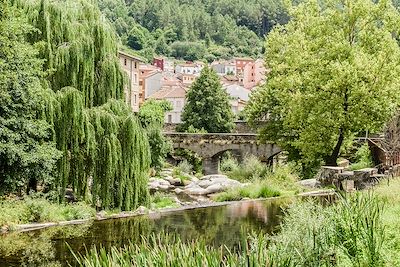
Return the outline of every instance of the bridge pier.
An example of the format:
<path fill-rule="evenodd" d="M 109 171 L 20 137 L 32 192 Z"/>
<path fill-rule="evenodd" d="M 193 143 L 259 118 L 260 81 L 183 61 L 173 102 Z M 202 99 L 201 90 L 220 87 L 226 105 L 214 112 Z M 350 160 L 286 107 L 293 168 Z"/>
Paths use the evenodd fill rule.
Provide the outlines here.
<path fill-rule="evenodd" d="M 219 158 L 217 157 L 212 157 L 210 158 L 203 158 L 202 163 L 202 164 L 204 175 L 218 174 L 219 172 Z"/>

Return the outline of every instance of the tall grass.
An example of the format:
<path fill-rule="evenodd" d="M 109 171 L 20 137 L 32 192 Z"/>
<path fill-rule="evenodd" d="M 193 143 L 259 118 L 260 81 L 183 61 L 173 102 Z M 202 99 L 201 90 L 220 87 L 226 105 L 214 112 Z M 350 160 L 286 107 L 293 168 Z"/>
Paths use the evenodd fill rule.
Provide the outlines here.
<path fill-rule="evenodd" d="M 151 236 L 139 244 L 132 244 L 121 249 L 114 248 L 108 252 L 104 249 L 91 249 L 86 256 L 76 256 L 79 265 L 92 267 L 139 266 L 180 266 L 184 267 L 195 266 L 274 266 L 305 266 L 383 266 L 384 262 L 382 247 L 384 240 L 384 229 L 381 222 L 382 202 L 374 196 L 367 194 L 357 194 L 353 196 L 340 197 L 336 204 L 325 206 L 315 201 L 308 201 L 295 204 L 289 208 L 278 233 L 271 237 L 261 234 L 253 234 L 241 242 L 241 247 L 237 250 L 233 251 L 223 246 L 217 248 L 207 245 L 207 241 L 201 238 L 188 242 L 183 242 L 177 236 L 165 235 Z"/>
<path fill-rule="evenodd" d="M 381 218 L 383 205 L 381 201 L 370 194 L 356 194 L 352 196 L 340 197 L 336 204 L 326 207 L 314 202 L 307 202 L 291 207 L 283 221 L 280 233 L 272 239 L 270 247 L 270 257 L 272 266 L 279 266 L 283 263 L 287 266 L 383 266 L 382 245 L 384 241 L 384 230 Z"/>
<path fill-rule="evenodd" d="M 20 200 L 16 199 L 6 199 L 0 200 L 0 227 L 7 226 L 12 228 L 13 225 L 19 224 L 43 222 L 50 222 L 65 221 L 77 219 L 86 219 L 94 217 L 96 212 L 95 209 L 82 202 L 71 204 L 60 204 L 52 202 L 43 198 L 28 197 Z"/>

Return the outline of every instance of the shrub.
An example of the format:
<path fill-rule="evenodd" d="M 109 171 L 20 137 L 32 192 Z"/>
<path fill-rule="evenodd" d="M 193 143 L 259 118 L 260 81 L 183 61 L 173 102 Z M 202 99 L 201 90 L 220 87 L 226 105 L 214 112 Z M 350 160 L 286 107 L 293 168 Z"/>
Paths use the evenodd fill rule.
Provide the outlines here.
<path fill-rule="evenodd" d="M 159 209 L 168 207 L 173 208 L 171 207 L 175 207 L 179 206 L 177 204 L 171 196 L 171 195 L 160 192 L 157 192 L 151 196 L 151 204 L 152 208 Z"/>
<path fill-rule="evenodd" d="M 355 163 L 351 164 L 350 167 L 351 170 L 355 170 L 372 167 L 373 165 L 372 157 L 371 152 L 367 143 L 365 143 L 359 148 L 355 154 Z"/>
<path fill-rule="evenodd" d="M 182 161 L 174 168 L 174 174 L 179 175 L 183 173 L 187 173 L 188 174 L 192 172 L 193 167 L 186 159 Z"/>
<path fill-rule="evenodd" d="M 251 184 L 247 185 L 243 187 L 238 187 L 232 188 L 224 192 L 217 194 L 214 199 L 219 202 L 226 201 L 236 201 L 245 198 L 255 199 L 260 198 L 264 198 L 280 196 L 283 193 L 278 190 L 269 184 L 265 181 L 256 181 Z"/>
<path fill-rule="evenodd" d="M 65 221 L 77 219 L 85 219 L 92 218 L 96 213 L 95 209 L 82 202 L 71 204 L 61 204 L 55 203 L 43 198 L 28 197 L 21 200 L 4 200 L 0 201 L 0 227 L 5 225 L 10 226 L 17 224 L 33 223 L 40 222 L 50 222 Z"/>

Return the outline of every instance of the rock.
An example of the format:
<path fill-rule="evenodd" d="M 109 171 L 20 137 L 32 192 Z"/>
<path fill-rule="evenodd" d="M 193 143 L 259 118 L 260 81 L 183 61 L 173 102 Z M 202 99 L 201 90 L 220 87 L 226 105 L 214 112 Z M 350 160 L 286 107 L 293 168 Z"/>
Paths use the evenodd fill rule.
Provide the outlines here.
<path fill-rule="evenodd" d="M 298 184 L 304 187 L 313 188 L 317 188 L 321 186 L 321 183 L 316 179 L 305 179 L 307 180 L 302 180 L 298 182 Z"/>
<path fill-rule="evenodd" d="M 167 177 L 163 179 L 167 181 L 172 185 L 177 186 L 179 186 L 183 185 L 181 179 L 177 178 L 173 178 L 172 176 L 167 176 Z"/>
<path fill-rule="evenodd" d="M 185 187 L 185 193 L 195 195 L 205 195 L 218 193 L 233 187 L 244 186 L 240 182 L 230 179 L 224 175 L 209 175 L 203 177 L 199 180 L 193 181 Z"/>
<path fill-rule="evenodd" d="M 184 192 L 189 195 L 205 195 L 207 194 L 207 190 L 198 186 L 194 186 L 184 189 Z"/>
<path fill-rule="evenodd" d="M 95 215 L 96 219 L 100 220 L 98 219 L 102 219 L 106 217 L 106 212 L 103 210 L 101 211 L 95 214 L 97 215 L 96 216 Z"/>
<path fill-rule="evenodd" d="M 206 188 L 213 184 L 214 183 L 210 180 L 202 180 L 198 182 L 197 185 L 203 188 Z"/>
<path fill-rule="evenodd" d="M 142 214 L 148 213 L 148 209 L 147 208 L 143 206 L 139 206 L 137 210 L 136 211 L 137 213 Z"/>
<path fill-rule="evenodd" d="M 157 178 L 152 181 L 148 183 L 148 187 L 151 189 L 156 190 L 167 190 L 175 187 L 172 185 L 167 181 L 163 179 L 159 179 Z"/>
<path fill-rule="evenodd" d="M 219 174 L 213 174 L 211 175 L 207 175 L 200 178 L 200 180 L 205 180 L 209 179 L 209 180 L 213 179 L 222 178 L 227 179 L 229 178 L 225 175 Z"/>
<path fill-rule="evenodd" d="M 341 167 L 345 168 L 349 168 L 350 163 L 349 160 L 345 159 L 342 159 L 342 160 L 338 162 L 338 166 Z"/>
<path fill-rule="evenodd" d="M 177 188 L 173 191 L 177 194 L 182 194 L 180 193 L 184 192 L 184 190 L 180 188 Z"/>
<path fill-rule="evenodd" d="M 225 190 L 226 188 L 227 187 L 220 183 L 216 184 L 213 184 L 206 188 L 207 194 L 212 194 L 221 192 Z"/>

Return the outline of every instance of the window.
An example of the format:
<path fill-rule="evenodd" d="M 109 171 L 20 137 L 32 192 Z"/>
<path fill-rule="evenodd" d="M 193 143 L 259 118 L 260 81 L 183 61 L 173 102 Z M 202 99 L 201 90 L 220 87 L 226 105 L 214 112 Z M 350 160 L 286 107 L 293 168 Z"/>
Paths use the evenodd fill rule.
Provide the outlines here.
<path fill-rule="evenodd" d="M 127 66 L 127 59 L 124 59 L 124 66 Z"/>
<path fill-rule="evenodd" d="M 168 123 L 172 123 L 172 116 L 170 113 L 168 116 Z"/>
<path fill-rule="evenodd" d="M 137 62 L 134 63 L 134 68 L 137 69 Z"/>
<path fill-rule="evenodd" d="M 136 106 L 137 102 L 137 94 L 134 94 L 134 103 Z"/>

